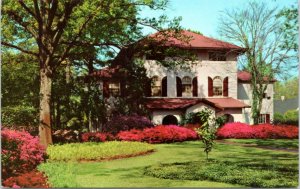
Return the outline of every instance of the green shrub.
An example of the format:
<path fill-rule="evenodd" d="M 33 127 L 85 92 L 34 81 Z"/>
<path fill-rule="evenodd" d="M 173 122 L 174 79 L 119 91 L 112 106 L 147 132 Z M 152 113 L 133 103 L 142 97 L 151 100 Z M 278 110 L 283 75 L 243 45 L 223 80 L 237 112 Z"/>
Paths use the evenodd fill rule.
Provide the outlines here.
<path fill-rule="evenodd" d="M 278 124 L 293 125 L 298 126 L 299 115 L 299 111 L 297 110 L 288 110 L 288 111 L 283 114 L 283 115 L 279 113 L 275 113 L 274 116 L 273 124 L 277 125 Z"/>
<path fill-rule="evenodd" d="M 137 142 L 128 142 L 110 141 L 112 142 L 97 143 L 93 142 L 79 143 L 72 143 L 60 145 L 52 145 L 47 148 L 47 153 L 49 157 L 49 161 L 78 161 L 85 160 L 89 161 L 92 160 L 98 161 L 96 160 L 112 159 L 133 156 L 153 151 L 154 147 L 150 144 Z"/>
<path fill-rule="evenodd" d="M 2 124 L 5 125 L 19 125 L 24 126 L 37 125 L 38 119 L 38 114 L 37 110 L 33 107 L 27 106 L 15 106 L 11 107 L 2 107 Z"/>
<path fill-rule="evenodd" d="M 262 162 L 249 162 L 243 161 L 239 162 L 221 161 L 212 160 L 210 161 L 203 161 L 180 163 L 166 164 L 162 164 L 150 167 L 145 168 L 144 174 L 150 176 L 167 179 L 186 180 L 208 180 L 212 181 L 243 185 L 249 187 L 294 187 L 298 186 L 298 165 L 290 164 L 275 164 L 271 162 L 266 163 Z"/>

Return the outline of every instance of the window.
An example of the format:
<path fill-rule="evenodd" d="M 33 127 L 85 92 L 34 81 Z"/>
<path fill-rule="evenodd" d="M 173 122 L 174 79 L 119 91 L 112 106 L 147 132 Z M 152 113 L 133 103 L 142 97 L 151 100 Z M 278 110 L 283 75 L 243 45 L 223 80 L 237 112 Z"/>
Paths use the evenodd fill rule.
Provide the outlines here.
<path fill-rule="evenodd" d="M 188 97 L 192 96 L 192 81 L 190 77 L 186 76 L 184 78 L 183 76 L 182 83 L 182 93 L 183 97 Z"/>
<path fill-rule="evenodd" d="M 213 96 L 222 96 L 222 81 L 221 77 L 218 76 L 214 78 L 213 81 Z"/>
<path fill-rule="evenodd" d="M 161 96 L 161 82 L 158 76 L 154 76 L 153 78 L 152 76 L 152 85 L 151 89 L 152 93 L 152 96 Z"/>
<path fill-rule="evenodd" d="M 258 119 L 258 123 L 261 124 L 266 123 L 270 123 L 270 114 L 260 114 L 259 118 Z"/>
<path fill-rule="evenodd" d="M 209 52 L 209 60 L 214 61 L 226 61 L 226 53 L 224 52 Z"/>
<path fill-rule="evenodd" d="M 109 96 L 119 96 L 120 94 L 120 83 L 118 82 L 109 82 Z"/>

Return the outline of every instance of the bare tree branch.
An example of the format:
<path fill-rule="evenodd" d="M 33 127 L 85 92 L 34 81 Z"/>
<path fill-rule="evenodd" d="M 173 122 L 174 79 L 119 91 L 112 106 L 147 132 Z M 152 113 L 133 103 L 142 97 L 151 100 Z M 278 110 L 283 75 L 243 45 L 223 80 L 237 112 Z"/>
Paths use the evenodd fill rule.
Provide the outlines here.
<path fill-rule="evenodd" d="M 1 44 L 5 46 L 13 48 L 25 53 L 36 56 L 38 56 L 38 53 L 24 49 L 15 45 L 2 41 L 1 40 Z"/>

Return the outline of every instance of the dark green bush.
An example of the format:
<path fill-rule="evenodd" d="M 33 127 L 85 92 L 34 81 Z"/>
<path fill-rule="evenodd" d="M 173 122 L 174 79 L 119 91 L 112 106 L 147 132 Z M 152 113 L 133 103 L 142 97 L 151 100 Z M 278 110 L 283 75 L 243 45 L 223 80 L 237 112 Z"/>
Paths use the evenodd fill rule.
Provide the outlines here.
<path fill-rule="evenodd" d="M 281 124 L 288 125 L 293 125 L 298 126 L 299 116 L 299 111 L 295 110 L 288 110 L 288 111 L 283 114 L 283 115 L 279 113 L 275 113 L 274 115 L 273 124 L 277 125 Z"/>
<path fill-rule="evenodd" d="M 38 121 L 38 114 L 37 110 L 33 107 L 27 106 L 15 106 L 11 107 L 2 107 L 2 124 L 5 125 L 19 125 L 24 126 L 37 125 Z"/>

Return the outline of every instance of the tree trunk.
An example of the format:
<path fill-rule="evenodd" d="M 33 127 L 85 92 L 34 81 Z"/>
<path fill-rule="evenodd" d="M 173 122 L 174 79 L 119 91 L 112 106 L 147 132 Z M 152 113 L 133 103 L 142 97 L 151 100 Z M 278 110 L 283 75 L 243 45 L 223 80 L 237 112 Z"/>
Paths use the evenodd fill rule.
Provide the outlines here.
<path fill-rule="evenodd" d="M 46 147 L 50 144 L 52 144 L 51 122 L 50 117 L 50 103 L 51 93 L 52 83 L 52 79 L 45 68 L 41 68 L 40 73 L 40 112 L 39 127 L 39 131 L 40 143 Z"/>

